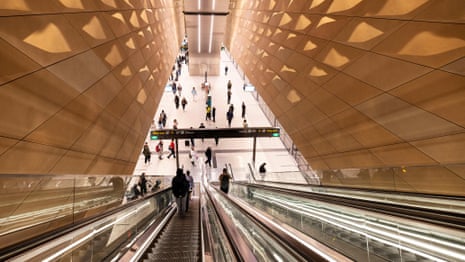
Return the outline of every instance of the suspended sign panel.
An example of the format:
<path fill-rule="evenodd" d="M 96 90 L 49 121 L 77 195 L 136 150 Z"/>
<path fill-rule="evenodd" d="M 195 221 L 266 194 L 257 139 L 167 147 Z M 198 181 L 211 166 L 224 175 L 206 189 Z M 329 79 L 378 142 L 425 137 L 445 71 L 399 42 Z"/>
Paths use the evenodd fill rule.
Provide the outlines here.
<path fill-rule="evenodd" d="M 179 129 L 165 129 L 155 130 L 151 131 L 151 140 L 165 139 L 180 138 L 222 138 L 253 137 L 280 137 L 280 129 L 273 127 L 252 127 L 250 128 L 221 128 L 209 129 L 205 128 Z"/>

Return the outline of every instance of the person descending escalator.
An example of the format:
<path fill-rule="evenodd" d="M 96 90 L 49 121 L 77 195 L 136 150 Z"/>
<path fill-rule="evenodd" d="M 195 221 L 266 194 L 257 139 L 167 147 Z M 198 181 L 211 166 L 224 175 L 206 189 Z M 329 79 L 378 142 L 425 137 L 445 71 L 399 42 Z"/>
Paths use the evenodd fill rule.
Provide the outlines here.
<path fill-rule="evenodd" d="M 179 168 L 178 168 L 176 172 L 176 176 L 172 179 L 172 192 L 175 198 L 179 216 L 184 216 L 186 211 L 186 206 L 187 202 L 186 201 L 187 195 L 189 188 L 189 183 L 184 173 L 183 174 L 183 169 Z"/>
<path fill-rule="evenodd" d="M 219 178 L 220 184 L 220 188 L 223 192 L 227 194 L 229 190 L 229 180 L 231 179 L 231 175 L 228 173 L 226 168 L 223 168 L 223 171 Z"/>

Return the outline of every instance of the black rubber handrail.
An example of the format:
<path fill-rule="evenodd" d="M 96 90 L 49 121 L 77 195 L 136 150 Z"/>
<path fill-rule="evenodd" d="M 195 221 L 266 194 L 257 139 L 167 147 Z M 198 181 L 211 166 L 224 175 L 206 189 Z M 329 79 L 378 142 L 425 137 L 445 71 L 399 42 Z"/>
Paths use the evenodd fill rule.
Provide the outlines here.
<path fill-rule="evenodd" d="M 370 211 L 394 216 L 401 217 L 434 224 L 460 230 L 465 230 L 465 215 L 439 210 L 433 210 L 421 207 L 407 206 L 394 203 L 383 203 L 367 200 L 338 196 L 334 196 L 312 192 L 308 192 L 282 188 L 273 187 L 260 184 L 250 184 L 237 182 L 237 184 L 243 184 L 249 187 L 263 188 L 272 192 L 285 193 L 300 197 L 334 204 L 347 206 Z"/>

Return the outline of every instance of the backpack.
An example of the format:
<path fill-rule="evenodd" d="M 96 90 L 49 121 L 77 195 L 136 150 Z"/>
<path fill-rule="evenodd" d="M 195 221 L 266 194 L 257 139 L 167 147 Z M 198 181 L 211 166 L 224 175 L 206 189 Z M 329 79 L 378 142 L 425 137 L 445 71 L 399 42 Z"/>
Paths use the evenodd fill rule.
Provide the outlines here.
<path fill-rule="evenodd" d="M 156 147 L 156 152 L 160 152 L 160 146 L 158 144 Z"/>
<path fill-rule="evenodd" d="M 175 197 L 184 197 L 186 194 L 189 186 L 188 185 L 188 181 L 182 176 L 175 176 L 172 181 L 172 192 Z"/>

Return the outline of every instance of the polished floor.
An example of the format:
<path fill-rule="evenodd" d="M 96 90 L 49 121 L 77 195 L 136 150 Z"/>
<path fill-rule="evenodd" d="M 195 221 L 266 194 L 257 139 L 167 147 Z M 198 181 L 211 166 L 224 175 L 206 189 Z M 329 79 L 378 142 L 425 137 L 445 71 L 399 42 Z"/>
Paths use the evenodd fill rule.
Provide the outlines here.
<path fill-rule="evenodd" d="M 168 88 L 163 95 L 154 118 L 154 128 L 158 128 L 157 121 L 160 113 L 163 109 L 168 116 L 166 128 L 172 128 L 174 118 L 178 123 L 178 128 L 197 128 L 202 123 L 208 128 L 222 128 L 227 127 L 226 113 L 229 106 L 227 102 L 227 83 L 230 79 L 232 83 L 232 93 L 231 102 L 234 106 L 234 116 L 231 127 L 242 127 L 241 106 L 243 101 L 246 105 L 246 119 L 249 127 L 272 126 L 254 98 L 254 92 L 243 90 L 243 79 L 226 53 L 221 52 L 221 75 L 207 77 L 211 86 L 212 106 L 216 107 L 216 121 L 205 120 L 206 108 L 206 94 L 201 88 L 201 84 L 204 80 L 204 76 L 189 76 L 187 65 L 182 64 L 182 71 L 179 81 L 182 86 L 181 98 L 184 97 L 189 101 L 184 112 L 181 106 L 176 110 L 173 92 Z M 179 141 L 180 164 L 186 170 L 190 170 L 195 180 L 199 180 L 200 171 L 204 166 L 205 150 L 209 145 L 213 151 L 213 168 L 206 168 L 212 179 L 216 178 L 226 164 L 231 164 L 236 179 L 246 179 L 244 174 L 248 171 L 248 163 L 252 163 L 252 151 L 253 147 L 252 138 L 227 138 L 219 140 L 219 144 L 215 145 L 214 139 L 206 139 L 202 142 L 199 138 L 195 142 L 195 148 L 198 158 L 195 167 L 191 164 L 188 157 L 189 147 L 185 146 L 184 141 Z M 279 138 L 258 138 L 255 165 L 256 170 L 261 163 L 266 162 L 269 175 L 279 176 L 280 173 L 298 171 L 296 162 L 288 152 Z M 158 159 L 155 149 L 158 140 L 151 141 L 148 133 L 147 140 L 153 153 L 149 165 L 144 164 L 144 158 L 141 153 L 133 175 L 140 175 L 143 171 L 149 176 L 155 175 L 174 176 L 176 168 L 176 161 L 173 157 L 167 159 L 169 140 L 163 140 L 164 148 L 163 160 Z M 191 92 L 193 86 L 197 89 L 197 95 L 195 100 Z M 295 181 L 304 181 L 300 175 L 296 175 Z M 229 69 L 226 76 L 224 71 L 226 65 Z"/>

